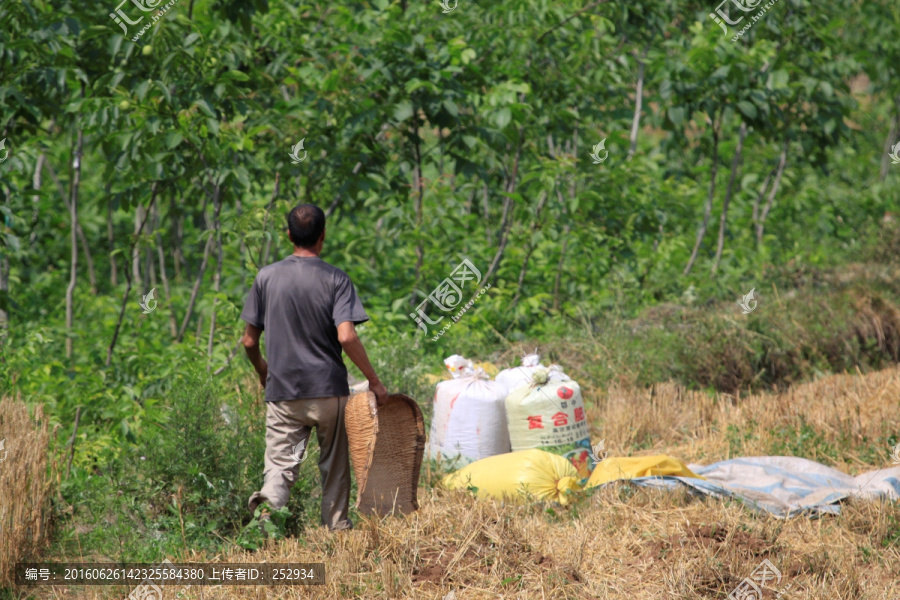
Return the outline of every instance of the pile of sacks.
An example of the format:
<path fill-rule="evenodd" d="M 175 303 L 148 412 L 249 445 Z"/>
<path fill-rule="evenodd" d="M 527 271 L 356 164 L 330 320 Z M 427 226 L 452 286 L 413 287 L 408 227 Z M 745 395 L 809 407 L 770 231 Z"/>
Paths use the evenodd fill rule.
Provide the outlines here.
<path fill-rule="evenodd" d="M 603 460 L 586 481 L 580 478 L 573 464 L 561 456 L 535 448 L 486 458 L 473 463 L 445 477 L 442 484 L 449 489 L 470 489 L 479 497 L 490 497 L 517 502 L 544 501 L 557 502 L 566 506 L 571 500 L 575 492 L 592 489 L 620 479 L 679 477 L 699 481 L 706 479 L 694 473 L 679 459 L 664 455 L 641 457 L 622 457 Z"/>
<path fill-rule="evenodd" d="M 458 467 L 493 456 L 535 449 L 560 456 L 571 466 L 575 480 L 584 480 L 590 477 L 594 462 L 591 458 L 590 436 L 580 386 L 563 372 L 559 365 L 543 366 L 537 353 L 523 357 L 522 366 L 500 371 L 493 381 L 486 370 L 487 364 L 477 365 L 461 356 L 455 354 L 444 361 L 452 379 L 438 383 L 436 387 L 433 416 L 427 451 L 430 458 Z"/>

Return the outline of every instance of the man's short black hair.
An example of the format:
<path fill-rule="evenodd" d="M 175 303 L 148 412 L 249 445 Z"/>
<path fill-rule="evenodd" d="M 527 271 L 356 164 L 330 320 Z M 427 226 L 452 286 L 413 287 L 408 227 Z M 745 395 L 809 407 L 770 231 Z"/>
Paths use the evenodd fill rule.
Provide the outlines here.
<path fill-rule="evenodd" d="M 290 238 L 295 246 L 303 248 L 311 248 L 315 246 L 325 228 L 325 213 L 317 206 L 310 204 L 299 204 L 287 213 L 287 219 Z"/>

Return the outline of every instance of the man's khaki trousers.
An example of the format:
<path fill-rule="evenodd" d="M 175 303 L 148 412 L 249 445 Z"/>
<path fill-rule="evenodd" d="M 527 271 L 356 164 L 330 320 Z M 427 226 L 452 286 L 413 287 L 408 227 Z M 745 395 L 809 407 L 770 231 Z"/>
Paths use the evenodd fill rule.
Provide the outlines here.
<path fill-rule="evenodd" d="M 351 485 L 348 443 L 344 420 L 345 409 L 349 396 L 267 402 L 265 467 L 263 489 L 251 495 L 248 506 L 252 514 L 260 503 L 267 502 L 275 510 L 287 505 L 291 488 L 297 480 L 300 466 L 293 454 L 293 449 L 302 442 L 307 443 L 315 426 L 320 452 L 318 464 L 322 482 L 322 497 L 321 514 L 322 524 L 331 529 L 352 529 L 352 524 L 348 515 L 350 489 Z"/>

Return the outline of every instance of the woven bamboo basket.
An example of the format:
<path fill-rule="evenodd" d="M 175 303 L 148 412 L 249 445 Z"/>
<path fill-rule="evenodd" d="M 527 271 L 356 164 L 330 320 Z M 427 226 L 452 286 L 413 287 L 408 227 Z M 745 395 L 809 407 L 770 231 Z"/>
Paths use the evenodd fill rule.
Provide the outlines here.
<path fill-rule="evenodd" d="M 417 490 L 425 443 L 424 422 L 421 411 L 414 400 L 402 394 L 391 394 L 384 405 L 376 408 L 375 395 L 369 391 L 352 395 L 346 406 L 345 421 L 352 462 L 357 481 L 358 493 L 356 506 L 361 513 L 389 514 L 393 512 L 408 513 L 418 509 Z"/>

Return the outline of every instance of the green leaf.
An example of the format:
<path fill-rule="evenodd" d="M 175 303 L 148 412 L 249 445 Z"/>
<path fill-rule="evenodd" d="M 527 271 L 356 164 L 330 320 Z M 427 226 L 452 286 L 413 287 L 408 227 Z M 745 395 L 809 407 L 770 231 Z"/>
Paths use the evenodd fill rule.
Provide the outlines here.
<path fill-rule="evenodd" d="M 786 70 L 777 70 L 770 73 L 767 83 L 767 88 L 771 90 L 787 88 L 789 83 L 789 76 Z"/>
<path fill-rule="evenodd" d="M 681 125 L 684 121 L 686 115 L 686 111 L 684 107 L 670 107 L 667 112 L 668 118 L 676 127 Z"/>
<path fill-rule="evenodd" d="M 135 89 L 135 95 L 139 100 L 143 100 L 146 94 L 151 83 L 151 80 L 147 79 L 147 80 L 141 82 Z"/>
<path fill-rule="evenodd" d="M 166 134 L 166 143 L 167 149 L 171 150 L 178 146 L 183 140 L 183 136 L 180 132 L 176 131 L 172 131 Z"/>
<path fill-rule="evenodd" d="M 211 118 L 215 119 L 216 115 L 205 99 L 198 99 L 195 103 L 205 115 Z"/>
<path fill-rule="evenodd" d="M 442 103 L 444 107 L 452 116 L 457 117 L 459 114 L 458 106 L 451 100 L 444 100 Z"/>
<path fill-rule="evenodd" d="M 426 88 L 430 91 L 434 92 L 438 91 L 435 85 L 429 81 L 422 80 L 418 79 L 414 79 L 408 82 L 407 82 L 405 86 L 407 93 L 411 93 L 421 88 Z"/>
<path fill-rule="evenodd" d="M 231 79 L 231 80 L 244 82 L 250 79 L 248 75 L 240 71 L 234 70 L 229 70 L 221 76 L 224 78 Z"/>
<path fill-rule="evenodd" d="M 404 101 L 397 104 L 394 108 L 394 119 L 398 121 L 404 121 L 412 116 L 413 112 L 413 108 L 411 103 L 407 101 Z"/>
<path fill-rule="evenodd" d="M 171 104 L 172 99 L 168 88 L 163 81 L 156 81 L 156 88 L 157 86 L 166 98 L 167 103 Z"/>
<path fill-rule="evenodd" d="M 510 108 L 506 107 L 503 107 L 495 113 L 495 117 L 494 118 L 498 128 L 502 129 L 506 127 L 509 123 L 512 117 Z"/>
<path fill-rule="evenodd" d="M 745 100 L 737 101 L 737 106 L 740 112 L 745 116 L 750 119 L 755 119 L 758 113 L 756 106 L 751 102 Z"/>

